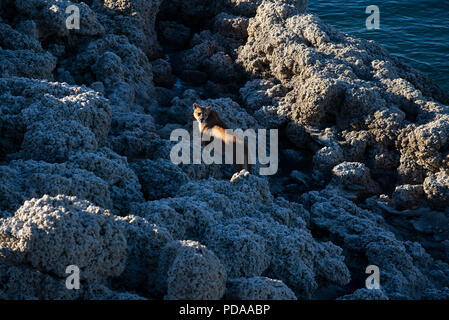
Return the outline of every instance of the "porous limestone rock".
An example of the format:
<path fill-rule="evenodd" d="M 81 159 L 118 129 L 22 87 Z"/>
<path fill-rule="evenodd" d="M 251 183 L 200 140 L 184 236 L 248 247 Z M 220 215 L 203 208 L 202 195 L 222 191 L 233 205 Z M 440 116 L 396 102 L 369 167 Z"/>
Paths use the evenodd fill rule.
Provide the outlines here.
<path fill-rule="evenodd" d="M 399 176 L 398 184 L 421 184 L 430 173 L 436 174 L 440 169 L 448 166 L 446 156 L 448 113 L 443 104 L 449 102 L 449 96 L 422 74 L 389 55 L 386 50 L 372 42 L 347 36 L 322 22 L 318 17 L 312 14 L 302 14 L 293 1 L 270 1 L 261 1 L 254 18 L 250 19 L 248 29 L 248 42 L 239 48 L 237 62 L 256 79 L 274 79 L 286 90 L 276 98 L 275 110 L 296 125 L 286 132 L 289 139 L 299 147 L 305 146 L 304 132 L 301 128 L 312 127 L 322 129 L 336 126 L 338 133 L 346 136 L 347 142 L 337 141 L 314 156 L 315 176 L 320 176 L 320 171 L 325 170 L 324 176 L 329 176 L 331 167 L 345 161 L 366 163 L 374 176 Z M 391 189 L 394 177 L 386 181 L 377 181 L 385 188 Z M 340 159 L 333 163 L 330 159 Z"/>
<path fill-rule="evenodd" d="M 234 16 L 223 12 L 219 14 L 215 17 L 214 24 L 214 30 L 219 33 L 226 37 L 231 37 L 237 39 L 246 39 L 248 35 L 247 30 L 249 19 L 244 17 Z"/>
<path fill-rule="evenodd" d="M 133 214 L 141 216 L 150 222 L 169 230 L 174 239 L 198 239 L 214 252 L 223 264 L 228 274 L 233 277 L 248 277 L 261 276 L 265 272 L 269 272 L 269 277 L 281 280 L 294 291 L 298 297 L 310 297 L 318 286 L 317 280 L 343 285 L 350 281 L 349 272 L 343 260 L 342 249 L 329 242 L 317 242 L 306 228 L 309 218 L 308 212 L 301 206 L 282 199 L 274 199 L 270 192 L 267 180 L 249 174 L 239 173 L 230 182 L 212 179 L 188 182 L 182 186 L 175 197 L 149 202 L 133 207 Z"/>
<path fill-rule="evenodd" d="M 11 265 L 0 263 L 0 298 L 6 300 L 72 300 L 80 298 L 80 292 L 76 290 L 67 290 L 65 278 L 55 278 L 47 274 L 41 272 L 28 266 L 20 265 Z"/>
<path fill-rule="evenodd" d="M 172 69 L 170 63 L 165 60 L 161 59 L 156 59 L 158 60 L 152 61 L 152 68 L 154 81 L 155 85 L 161 86 L 169 88 L 173 86 L 173 85 L 176 81 L 176 79 L 172 74 Z"/>
<path fill-rule="evenodd" d="M 263 274 L 270 265 L 270 257 L 267 253 L 266 246 L 267 246 L 266 239 L 243 226 L 229 222 L 225 225 L 211 225 L 208 231 L 204 242 L 210 250 L 216 253 L 225 266 L 227 271 L 228 276 L 232 278 L 257 276 Z"/>
<path fill-rule="evenodd" d="M 164 299 L 171 300 L 176 299 L 199 300 L 217 300 L 223 297 L 226 287 L 226 281 L 227 277 L 225 269 L 213 252 L 209 250 L 198 242 L 197 241 L 174 241 L 167 244 L 163 249 L 159 263 L 159 267 L 161 288 L 166 288 L 166 294 Z"/>
<path fill-rule="evenodd" d="M 447 285 L 449 278 L 438 272 L 441 277 L 437 277 L 433 270 L 437 268 L 445 271 L 449 267 L 446 263 L 436 260 L 434 261 L 419 243 L 407 241 L 403 242 L 397 239 L 393 233 L 389 231 L 382 216 L 368 210 L 363 210 L 352 202 L 329 191 L 318 192 L 314 191 L 302 196 L 305 207 L 310 209 L 312 223 L 330 233 L 332 240 L 341 242 L 348 251 L 346 258 L 350 260 L 357 252 L 366 256 L 367 265 L 377 265 L 382 271 L 382 289 L 389 298 L 407 297 L 412 298 L 420 298 L 425 288 L 437 288 Z"/>
<path fill-rule="evenodd" d="M 64 120 L 50 123 L 48 122 L 39 122 L 28 127 L 22 143 L 22 154 L 25 159 L 41 160 L 51 162 L 62 162 L 66 160 L 71 152 L 95 152 L 99 146 L 95 136 L 91 130 L 82 125 L 78 122 L 73 120 L 70 121 Z"/>
<path fill-rule="evenodd" d="M 449 174 L 444 172 L 440 172 L 436 174 L 428 177 L 424 181 L 423 188 L 424 186 L 424 191 L 426 195 L 430 202 L 436 206 L 444 209 L 449 207 Z"/>
<path fill-rule="evenodd" d="M 147 114 L 131 112 L 124 112 L 120 113 L 115 113 L 111 125 L 111 131 L 108 140 L 108 145 L 117 153 L 128 158 L 130 160 L 137 158 L 139 159 L 146 158 L 154 159 L 158 148 L 165 145 L 167 141 L 160 139 L 159 135 L 155 133 L 156 127 L 155 120 L 151 115 Z"/>
<path fill-rule="evenodd" d="M 259 109 L 264 106 L 273 105 L 277 104 L 279 101 L 278 97 L 286 94 L 285 89 L 279 84 L 274 83 L 273 81 L 262 79 L 255 79 L 257 80 L 248 81 L 243 88 L 240 89 L 240 93 L 242 98 L 245 102 L 245 107 L 251 111 L 255 111 Z"/>
<path fill-rule="evenodd" d="M 92 7 L 97 13 L 98 18 L 105 27 L 106 33 L 122 35 L 126 36 L 131 43 L 143 50 L 149 58 L 156 58 L 160 56 L 162 52 L 161 48 L 157 40 L 157 36 L 155 28 L 156 17 L 162 0 L 94 0 Z"/>
<path fill-rule="evenodd" d="M 226 299 L 235 300 L 295 300 L 297 299 L 293 291 L 286 286 L 282 281 L 265 277 L 255 277 L 253 278 L 241 278 L 229 279 L 227 283 L 226 295 Z"/>
<path fill-rule="evenodd" d="M 222 215 L 220 212 L 209 210 L 209 206 L 206 202 L 200 201 L 191 197 L 178 197 L 174 198 L 168 198 L 134 205 L 131 211 L 134 215 L 143 217 L 149 222 L 161 227 L 165 228 L 172 234 L 175 239 L 192 239 L 202 237 L 209 226 L 215 223 L 215 219 L 220 219 Z"/>
<path fill-rule="evenodd" d="M 392 195 L 392 199 L 397 207 L 407 209 L 415 207 L 421 204 L 424 197 L 424 190 L 422 185 L 402 185 L 396 187 Z"/>
<path fill-rule="evenodd" d="M 19 30 L 13 28 L 9 25 L 4 23 L 0 23 L 0 45 L 3 49 L 14 50 L 32 50 L 35 52 L 42 52 L 43 50 L 40 43 L 36 38 L 29 34 L 22 32 L 19 24 Z M 32 27 L 30 24 L 30 30 Z"/>
<path fill-rule="evenodd" d="M 173 239 L 171 235 L 167 230 L 147 221 L 146 219 L 131 215 L 127 215 L 129 216 L 116 218 L 116 222 L 123 228 L 127 241 L 127 257 L 125 269 L 121 275 L 112 281 L 124 288 L 129 288 L 132 290 L 138 289 L 144 292 L 155 295 L 159 292 L 157 287 L 158 271 L 158 264 L 163 247 Z"/>
<path fill-rule="evenodd" d="M 144 196 L 148 200 L 154 200 L 174 196 L 179 188 L 185 183 L 189 181 L 189 179 L 185 173 L 176 165 L 169 160 L 162 159 L 154 160 L 144 160 L 131 163 L 131 166 L 134 170 L 139 178 Z"/>
<path fill-rule="evenodd" d="M 51 164 L 41 161 L 32 161 L 15 160 L 10 162 L 8 166 L 0 166 L 0 207 L 6 212 L 13 213 L 27 200 L 34 198 L 39 198 L 45 195 L 55 196 L 60 195 L 76 196 L 80 199 L 87 200 L 103 208 L 111 209 L 113 205 L 108 184 L 102 179 L 98 177 L 93 173 L 83 169 L 74 168 L 67 163 L 57 164 Z"/>
<path fill-rule="evenodd" d="M 344 162 L 334 167 L 332 171 L 333 175 L 333 183 L 337 185 L 341 185 L 345 187 L 357 189 L 357 193 L 362 194 L 374 194 L 379 192 L 380 190 L 376 182 L 372 180 L 369 169 L 363 163 L 353 162 Z"/>
<path fill-rule="evenodd" d="M 69 166 L 80 169 L 90 171 L 103 180 L 108 184 L 111 198 L 115 210 L 119 213 L 126 215 L 132 203 L 141 202 L 144 200 L 139 181 L 137 175 L 129 166 L 126 158 L 119 155 L 107 148 L 102 148 L 96 152 L 83 152 L 73 153 L 69 158 Z"/>
<path fill-rule="evenodd" d="M 109 85 L 105 85 L 106 98 L 112 97 L 118 107 L 118 111 L 135 111 L 143 108 L 142 106 L 153 103 L 153 81 L 151 64 L 143 51 L 134 45 L 129 43 L 129 39 L 124 36 L 112 34 L 108 34 L 98 40 L 92 41 L 74 58 L 61 62 L 79 82 L 87 83 L 91 83 L 98 79 L 108 80 Z M 131 104 L 126 107 L 126 103 Z M 95 77 L 93 81 L 92 75 Z"/>
<path fill-rule="evenodd" d="M 104 27 L 101 25 L 92 9 L 85 2 L 73 2 L 65 0 L 13 0 L 16 9 L 20 11 L 26 17 L 35 21 L 39 30 L 39 34 L 42 39 L 46 39 L 56 35 L 60 37 L 69 37 L 73 33 L 82 36 L 100 36 L 104 34 Z M 75 12 L 69 8 L 74 5 L 79 9 L 80 28 L 68 29 L 66 23 L 69 16 Z"/>
<path fill-rule="evenodd" d="M 19 151 L 23 142 L 23 157 L 39 160 L 45 160 L 51 162 L 59 162 L 65 160 L 70 151 L 80 149 L 91 151 L 96 150 L 96 146 L 104 143 L 110 127 L 111 119 L 111 109 L 107 101 L 98 94 L 84 87 L 71 86 L 66 84 L 56 83 L 14 77 L 0 79 L 0 109 L 3 115 L 0 120 L 0 128 L 2 128 L 2 136 L 0 140 L 0 148 L 7 153 L 13 153 Z"/>
<path fill-rule="evenodd" d="M 162 0 L 96 0 L 83 2 L 62 0 L 0 0 L 0 299 L 126 299 L 159 298 L 220 299 L 225 293 L 226 273 L 229 277 L 225 297 L 245 299 L 321 298 L 330 293 L 334 299 L 440 299 L 448 296 L 448 179 L 449 95 L 424 75 L 406 65 L 374 42 L 354 38 L 324 23 L 315 14 L 305 14 L 307 0 Z M 280 129 L 280 174 L 267 179 L 244 172 L 234 173 L 232 166 L 176 165 L 170 162 L 170 132 L 177 128 L 192 129 L 192 103 L 211 105 L 232 128 Z M 61 269 L 67 258 L 83 265 L 82 271 L 89 279 L 78 292 L 60 289 L 66 275 Z M 357 290 L 351 294 L 368 264 L 380 266 L 382 291 Z M 73 31 L 66 28 L 67 6 L 73 4 L 80 8 L 81 28 Z"/>
<path fill-rule="evenodd" d="M 1 220 L 0 232 L 7 239 L 0 244 L 0 259 L 9 259 L 28 264 L 35 268 L 62 278 L 66 276 L 66 268 L 71 265 L 77 266 L 80 270 L 80 278 L 89 281 L 101 282 L 110 277 L 119 275 L 125 269 L 126 255 L 126 238 L 123 229 L 115 223 L 110 215 L 102 209 L 87 201 L 62 195 L 51 197 L 46 195 L 39 199 L 34 198 L 25 202 L 16 212 L 13 217 Z"/>
<path fill-rule="evenodd" d="M 388 298 L 381 289 L 375 289 L 369 290 L 371 289 L 362 288 L 364 289 L 359 289 L 354 292 L 354 293 L 340 297 L 336 300 L 389 300 Z"/>
<path fill-rule="evenodd" d="M 131 292 L 119 292 L 111 289 L 105 285 L 100 283 L 88 283 L 87 288 L 83 288 L 83 292 L 82 299 L 85 300 L 147 300 L 147 299 L 135 293 Z"/>
<path fill-rule="evenodd" d="M 30 50 L 6 50 L 0 49 L 0 77 L 26 77 L 34 79 L 44 79 L 53 80 L 53 72 L 56 67 L 56 58 L 52 56 L 49 52 L 37 53 Z"/>

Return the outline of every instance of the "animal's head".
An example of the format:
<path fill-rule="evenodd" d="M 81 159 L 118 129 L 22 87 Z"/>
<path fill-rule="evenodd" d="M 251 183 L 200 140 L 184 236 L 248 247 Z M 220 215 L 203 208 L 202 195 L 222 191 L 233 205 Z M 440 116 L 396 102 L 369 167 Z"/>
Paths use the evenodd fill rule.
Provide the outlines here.
<path fill-rule="evenodd" d="M 206 121 L 210 114 L 211 108 L 210 106 L 200 106 L 196 103 L 194 103 L 193 106 L 193 113 L 194 117 L 198 122 L 203 123 Z"/>

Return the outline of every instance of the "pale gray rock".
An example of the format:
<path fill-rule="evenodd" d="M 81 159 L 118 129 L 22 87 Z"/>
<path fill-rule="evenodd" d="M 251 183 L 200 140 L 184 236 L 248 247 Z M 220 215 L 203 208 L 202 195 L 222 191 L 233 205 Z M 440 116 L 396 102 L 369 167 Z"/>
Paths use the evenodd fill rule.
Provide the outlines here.
<path fill-rule="evenodd" d="M 299 147 L 304 146 L 304 134 L 300 127 L 314 126 L 321 129 L 336 126 L 338 131 L 347 137 L 346 143 L 336 143 L 342 152 L 327 155 L 329 159 L 339 158 L 341 162 L 333 163 L 332 167 L 343 161 L 366 163 L 375 176 L 399 174 L 399 184 L 421 184 L 430 173 L 436 174 L 442 168 L 448 168 L 445 158 L 448 122 L 447 108 L 440 104 L 449 102 L 448 96 L 421 73 L 405 65 L 374 43 L 350 37 L 325 24 L 313 14 L 302 14 L 293 1 L 263 1 L 258 7 L 256 15 L 249 22 L 247 43 L 239 49 L 237 61 L 245 70 L 258 79 L 274 79 L 287 89 L 274 104 L 277 108 L 277 113 L 290 119 L 297 127 L 288 126 L 287 137 Z M 315 158 L 318 177 L 320 158 L 325 159 L 319 154 Z M 392 179 L 382 184 L 383 188 L 394 183 Z M 327 176 L 330 165 L 322 164 Z"/>
<path fill-rule="evenodd" d="M 255 16 L 258 6 L 264 1 L 262 0 L 226 0 L 227 4 L 227 5 L 233 13 L 248 17 L 252 17 Z"/>
<path fill-rule="evenodd" d="M 108 140 L 109 147 L 119 154 L 128 157 L 128 159 L 140 158 L 152 158 L 159 146 L 164 143 L 155 132 L 156 126 L 154 119 L 151 115 L 147 114 L 130 112 L 115 113 L 111 125 L 111 131 Z"/>
<path fill-rule="evenodd" d="M 226 13 L 220 13 L 215 17 L 214 22 L 214 31 L 219 33 L 226 37 L 229 37 L 237 39 L 241 39 L 246 40 L 248 35 L 247 30 L 249 19 L 245 17 L 234 16 Z"/>
<path fill-rule="evenodd" d="M 313 161 L 314 169 L 317 175 L 322 176 L 330 173 L 333 168 L 344 160 L 343 150 L 340 146 L 336 145 L 331 145 L 333 146 L 328 146 L 324 147 L 317 151 L 313 157 Z"/>
<path fill-rule="evenodd" d="M 129 166 L 126 158 L 119 155 L 107 148 L 102 148 L 95 153 L 91 152 L 83 152 L 73 153 L 69 158 L 69 167 L 86 170 L 93 173 L 98 177 L 105 181 L 109 185 L 109 190 L 115 213 L 126 215 L 132 203 L 144 201 L 140 183 L 136 174 Z"/>
<path fill-rule="evenodd" d="M 203 66 L 204 62 L 208 60 L 211 56 L 218 52 L 223 51 L 219 43 L 218 39 L 211 34 L 206 34 L 210 36 L 206 37 L 205 38 L 206 32 L 202 32 L 202 33 L 192 39 L 190 48 L 177 54 L 173 58 L 173 64 L 176 73 L 180 74 L 184 71 L 189 70 L 199 70 Z"/>
<path fill-rule="evenodd" d="M 122 35 L 126 36 L 131 43 L 143 50 L 149 58 L 158 58 L 161 54 L 161 48 L 157 40 L 157 36 L 155 28 L 156 17 L 162 0 L 94 0 L 92 7 L 99 14 L 98 18 L 105 27 L 107 33 Z"/>
<path fill-rule="evenodd" d="M 267 252 L 266 247 L 268 245 L 263 237 L 249 230 L 244 226 L 238 224 L 228 223 L 225 225 L 211 225 L 208 231 L 204 242 L 208 248 L 215 252 L 225 266 L 229 277 L 232 278 L 257 276 L 263 274 L 270 265 L 270 257 Z"/>
<path fill-rule="evenodd" d="M 9 166 L 0 166 L 0 188 L 2 189 L 0 195 L 0 207 L 6 212 L 15 212 L 23 203 L 23 202 L 32 198 L 39 198 L 45 195 L 56 196 L 61 194 L 73 196 L 90 201 L 103 208 L 112 209 L 113 205 L 108 184 L 102 179 L 98 177 L 93 173 L 86 170 L 74 168 L 72 165 L 66 163 L 58 164 L 51 164 L 41 161 L 36 161 L 30 160 L 26 161 L 20 160 L 10 161 Z"/>
<path fill-rule="evenodd" d="M 28 266 L 20 265 L 11 265 L 0 263 L 0 299 L 9 300 L 74 300 L 80 298 L 80 292 L 76 290 L 67 290 L 64 278 L 55 278 L 47 274 L 41 272 Z"/>
<path fill-rule="evenodd" d="M 147 299 L 135 293 L 131 292 L 120 292 L 112 290 L 103 284 L 99 283 L 88 283 L 87 288 L 83 288 L 83 292 L 82 299 L 85 300 L 143 300 L 147 300 Z"/>
<path fill-rule="evenodd" d="M 359 289 L 354 292 L 354 293 L 340 297 L 336 300 L 389 300 L 387 296 L 385 294 L 381 289 L 375 289 L 369 290 L 371 289 L 362 288 L 364 289 Z"/>
<path fill-rule="evenodd" d="M 215 53 L 206 59 L 202 64 L 202 65 L 207 73 L 209 79 L 216 82 L 223 82 L 235 80 L 238 78 L 238 73 L 236 72 L 232 58 L 225 52 L 220 51 Z"/>
<path fill-rule="evenodd" d="M 107 101 L 98 94 L 84 87 L 72 86 L 65 84 L 19 78 L 0 79 L 0 109 L 3 115 L 0 120 L 0 126 L 4 132 L 0 140 L 0 144 L 7 153 L 19 151 L 23 142 L 24 152 L 28 158 L 44 159 L 48 161 L 54 161 L 53 157 L 60 161 L 73 149 L 95 150 L 97 145 L 103 144 L 109 131 L 111 120 L 111 109 Z"/>
<path fill-rule="evenodd" d="M 258 79 L 256 80 L 248 81 L 243 88 L 240 89 L 240 93 L 242 97 L 245 102 L 245 107 L 251 111 L 255 111 L 259 109 L 264 106 L 276 104 L 279 100 L 278 97 L 282 97 L 286 93 L 286 89 L 281 86 L 280 84 L 276 84 L 272 81 L 263 79 Z"/>
<path fill-rule="evenodd" d="M 346 284 L 349 280 L 349 273 L 341 255 L 341 249 L 329 242 L 321 243 L 314 240 L 306 227 L 309 220 L 308 212 L 300 205 L 294 204 L 282 199 L 273 199 L 266 180 L 252 175 L 240 173 L 232 179 L 232 183 L 213 179 L 198 181 L 192 181 L 182 186 L 176 197 L 148 202 L 143 205 L 137 205 L 132 209 L 133 214 L 143 216 L 146 220 L 170 231 L 175 239 L 198 239 L 212 249 L 222 262 L 228 273 L 237 277 L 245 275 L 261 276 L 264 271 L 270 272 L 269 277 L 282 280 L 300 297 L 310 297 L 318 287 L 316 277 L 330 283 Z"/>
<path fill-rule="evenodd" d="M 56 58 L 52 56 L 49 52 L 37 53 L 30 50 L 6 50 L 0 49 L 0 77 L 25 77 L 35 79 L 44 79 L 53 80 L 53 71 L 56 66 Z"/>
<path fill-rule="evenodd" d="M 312 223 L 330 232 L 332 239 L 342 241 L 347 252 L 346 259 L 351 259 L 357 252 L 365 255 L 367 259 L 367 265 L 375 265 L 380 268 L 382 275 L 382 289 L 387 296 L 391 298 L 397 297 L 420 298 L 425 288 L 437 288 L 446 285 L 449 279 L 441 273 L 434 273 L 436 269 L 446 270 L 449 266 L 442 261 L 434 260 L 418 242 L 403 241 L 397 240 L 393 233 L 387 229 L 385 222 L 381 216 L 368 210 L 364 210 L 358 207 L 352 202 L 342 197 L 338 196 L 332 190 L 319 192 L 314 191 L 302 196 L 306 208 L 310 208 Z"/>
<path fill-rule="evenodd" d="M 445 299 L 449 288 L 447 195 L 448 179 L 449 96 L 424 75 L 401 62 L 375 43 L 343 34 L 311 14 L 305 14 L 307 0 L 190 0 L 96 0 L 85 2 L 61 0 L 0 0 L 0 279 L 0 299 L 140 299 L 144 298 L 235 299 L 333 298 L 352 299 Z M 174 165 L 169 158 L 174 142 L 169 141 L 170 131 L 180 127 L 191 131 L 193 102 L 212 106 L 232 128 L 279 129 L 281 144 L 280 174 L 266 180 L 243 171 L 234 173 L 232 166 Z M 60 290 L 66 275 L 58 270 L 67 262 L 60 256 L 83 264 L 88 280 L 79 292 Z M 346 296 L 368 264 L 380 266 L 382 291 L 358 290 Z M 65 8 L 73 3 L 81 9 L 81 30 L 67 30 Z M 157 37 L 167 50 L 163 52 Z"/>
<path fill-rule="evenodd" d="M 164 299 L 171 300 L 187 299 L 190 300 L 217 300 L 223 297 L 226 287 L 226 281 L 227 277 L 225 269 L 213 252 L 209 250 L 204 246 L 197 242 L 188 240 L 189 241 L 174 241 L 167 244 L 163 249 L 159 263 L 159 270 L 160 274 L 161 288 L 166 288 L 167 292 Z"/>
<path fill-rule="evenodd" d="M 160 110 L 158 117 L 162 123 L 168 123 L 191 124 L 195 120 L 193 116 L 193 103 L 197 102 L 200 98 L 198 92 L 193 89 L 184 90 L 182 94 L 176 97 L 171 101 L 171 105 L 169 109 L 163 108 L 165 109 Z"/>
<path fill-rule="evenodd" d="M 172 234 L 174 239 L 190 239 L 202 237 L 208 228 L 222 218 L 222 213 L 214 210 L 210 210 L 208 203 L 197 199 L 193 197 L 178 197 L 174 198 L 168 198 L 134 205 L 131 211 L 134 215 L 143 217 L 149 222 L 166 229 Z"/>
<path fill-rule="evenodd" d="M 344 162 L 334 167 L 332 171 L 333 175 L 333 179 L 332 183 L 336 185 L 341 185 L 348 188 L 354 188 L 357 193 L 361 195 L 366 195 L 375 194 L 380 192 L 380 188 L 376 183 L 371 177 L 369 168 L 367 168 L 365 164 L 357 162 Z"/>
<path fill-rule="evenodd" d="M 229 279 L 227 283 L 226 295 L 226 299 L 235 300 L 295 300 L 297 299 L 293 291 L 286 286 L 282 281 L 265 277 L 255 277 L 253 278 L 241 278 Z"/>
<path fill-rule="evenodd" d="M 246 16 L 251 17 L 255 16 L 258 8 L 263 2 L 263 0 L 225 0 L 226 5 L 232 12 Z M 278 1 L 290 4 L 297 7 L 299 13 L 304 12 L 307 8 L 308 0 L 282 0 Z"/>
<path fill-rule="evenodd" d="M 72 31 L 75 34 L 83 36 L 99 36 L 103 35 L 105 31 L 103 25 L 100 24 L 95 14 L 88 5 L 83 2 L 73 2 L 65 0 L 13 0 L 15 6 L 22 14 L 35 21 L 39 31 L 40 38 L 49 38 L 52 36 L 56 35 L 60 37 L 69 37 Z M 69 10 L 69 14 L 66 14 L 66 9 L 74 5 L 79 9 L 80 23 L 80 29 L 69 29 L 66 25 L 66 21 L 70 14 L 73 14 L 73 10 Z"/>
<path fill-rule="evenodd" d="M 101 56 L 99 56 L 95 63 L 92 67 L 92 69 L 96 76 L 97 80 L 102 82 L 107 88 L 117 82 L 124 80 L 124 72 L 121 58 L 114 53 L 109 51 L 105 51 Z"/>
<path fill-rule="evenodd" d="M 152 294 L 158 294 L 157 282 L 158 276 L 158 265 L 162 248 L 169 242 L 173 240 L 172 236 L 167 230 L 149 222 L 143 218 L 131 215 L 124 217 L 117 217 L 116 221 L 124 230 L 127 241 L 127 257 L 125 271 L 118 277 L 112 281 L 116 284 L 120 284 L 123 288 L 135 289 Z"/>
<path fill-rule="evenodd" d="M 408 209 L 419 206 L 422 202 L 424 198 L 424 190 L 422 185 L 402 185 L 396 187 L 392 195 L 392 198 L 396 206 L 400 208 Z"/>
<path fill-rule="evenodd" d="M 38 42 L 36 38 L 28 34 L 24 33 L 25 30 L 21 30 L 13 29 L 9 24 L 0 23 L 0 47 L 4 49 L 13 50 L 32 50 L 35 52 L 42 52 L 43 50 L 40 43 Z M 32 30 L 32 26 L 27 26 L 31 28 Z"/>
<path fill-rule="evenodd" d="M 211 178 L 220 179 L 224 179 L 232 175 L 234 170 L 232 165 L 223 165 L 215 164 L 207 165 L 202 163 L 200 164 L 180 164 L 179 166 L 184 173 L 186 173 L 189 178 L 195 180 L 199 180 Z"/>
<path fill-rule="evenodd" d="M 119 106 L 125 104 L 129 98 L 134 105 L 128 106 L 133 112 L 141 106 L 153 103 L 154 90 L 153 85 L 152 68 L 148 58 L 142 50 L 130 43 L 126 37 L 112 34 L 108 34 L 102 38 L 90 42 L 85 49 L 78 54 L 75 58 L 63 62 L 67 69 L 82 82 L 94 82 L 84 77 L 94 75 L 95 79 L 109 79 L 110 85 L 105 85 L 106 96 L 113 95 L 126 96 L 122 103 L 117 99 Z M 126 86 L 126 90 L 121 93 L 115 90 L 122 90 L 120 86 Z M 114 87 L 118 84 L 121 84 L 118 88 Z M 131 94 L 130 98 L 127 96 Z"/>
<path fill-rule="evenodd" d="M 253 116 L 260 126 L 261 128 L 272 129 L 278 129 L 289 120 L 286 117 L 278 114 L 276 106 L 263 106 L 258 110 L 253 113 Z M 294 138 L 297 138 L 296 134 Z"/>
<path fill-rule="evenodd" d="M 0 259 L 13 259 L 31 266 L 46 273 L 52 273 L 59 277 L 66 277 L 66 268 L 71 265 L 77 265 L 80 270 L 80 278 L 84 280 L 101 282 L 110 277 L 119 275 L 125 269 L 126 255 L 126 238 L 122 228 L 115 224 L 111 216 L 102 209 L 85 200 L 60 195 L 55 197 L 45 196 L 39 199 L 34 198 L 25 202 L 16 212 L 13 217 L 3 220 L 0 225 L 0 232 L 8 239 L 0 244 Z"/>
<path fill-rule="evenodd" d="M 174 196 L 179 188 L 185 183 L 189 181 L 189 179 L 185 173 L 176 165 L 169 160 L 162 159 L 154 160 L 144 160 L 131 163 L 131 166 L 134 170 L 139 178 L 144 196 L 148 200 L 154 200 Z"/>
<path fill-rule="evenodd" d="M 428 177 L 424 181 L 423 185 L 426 196 L 430 202 L 436 206 L 444 209 L 449 207 L 449 175 L 445 172 L 440 172 L 436 174 Z"/>
<path fill-rule="evenodd" d="M 73 120 L 70 121 L 64 120 L 56 122 L 40 122 L 32 125 L 27 128 L 29 130 L 25 133 L 22 145 L 22 156 L 26 159 L 41 160 L 49 162 L 62 162 L 68 159 L 69 153 L 78 151 L 85 152 L 95 152 L 98 147 L 98 143 L 94 134 L 90 129 Z"/>

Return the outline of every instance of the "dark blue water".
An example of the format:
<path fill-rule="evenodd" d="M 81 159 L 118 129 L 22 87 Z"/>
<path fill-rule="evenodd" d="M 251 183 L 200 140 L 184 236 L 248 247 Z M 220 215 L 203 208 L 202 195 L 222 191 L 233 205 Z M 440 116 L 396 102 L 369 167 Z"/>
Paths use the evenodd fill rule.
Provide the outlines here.
<path fill-rule="evenodd" d="M 309 0 L 309 11 L 315 13 L 324 21 L 332 25 L 341 31 L 357 37 L 373 40 L 382 45 L 393 55 L 401 57 L 406 63 L 427 74 L 444 89 L 449 90 L 449 0 L 407 0 L 385 1 L 373 0 L 369 1 L 355 0 L 344 1 L 334 0 Z M 367 30 L 365 22 L 368 15 L 364 12 L 369 5 L 377 5 L 380 10 L 380 30 Z"/>

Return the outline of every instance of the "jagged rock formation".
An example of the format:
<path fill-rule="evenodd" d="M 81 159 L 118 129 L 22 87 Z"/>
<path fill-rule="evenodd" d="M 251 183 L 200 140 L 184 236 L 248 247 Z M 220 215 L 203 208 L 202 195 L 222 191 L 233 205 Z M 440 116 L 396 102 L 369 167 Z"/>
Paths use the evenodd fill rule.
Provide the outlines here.
<path fill-rule="evenodd" d="M 0 13 L 0 299 L 322 299 L 447 299 L 449 295 L 449 96 L 424 75 L 406 65 L 373 42 L 353 38 L 323 23 L 317 16 L 306 13 L 307 0 L 94 0 L 89 2 L 50 0 L 1 0 Z M 235 173 L 230 165 L 176 165 L 170 161 L 171 131 L 180 128 L 191 130 L 193 101 L 212 106 L 232 128 L 279 129 L 279 173 L 271 177 L 259 177 L 244 171 Z M 381 290 L 365 290 L 366 266 L 373 264 L 381 269 Z M 81 290 L 68 290 L 65 286 L 66 266 L 77 265 L 81 271 Z M 72 4 L 80 8 L 80 29 L 68 29 L 66 8 Z"/>

